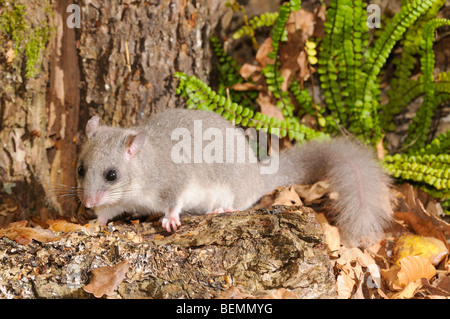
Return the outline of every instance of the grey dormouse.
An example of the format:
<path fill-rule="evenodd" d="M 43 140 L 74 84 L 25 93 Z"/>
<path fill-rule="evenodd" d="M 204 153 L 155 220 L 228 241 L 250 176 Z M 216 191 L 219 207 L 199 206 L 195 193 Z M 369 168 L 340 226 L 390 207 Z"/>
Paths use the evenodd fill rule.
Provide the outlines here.
<path fill-rule="evenodd" d="M 87 140 L 83 146 L 77 164 L 77 184 L 79 197 L 86 207 L 93 208 L 101 225 L 124 212 L 140 214 L 163 213 L 162 224 L 167 231 L 175 231 L 180 225 L 180 213 L 204 214 L 215 211 L 244 210 L 249 208 L 264 195 L 279 186 L 295 184 L 310 184 L 323 179 L 329 180 L 332 190 L 339 194 L 332 211 L 345 243 L 356 245 L 376 240 L 392 219 L 392 210 L 389 203 L 389 180 L 371 152 L 363 146 L 344 138 L 339 138 L 324 142 L 309 142 L 299 147 L 295 146 L 280 154 L 278 166 L 272 173 L 262 173 L 262 169 L 267 163 L 258 161 L 244 136 L 243 131 L 238 130 L 229 122 L 216 113 L 182 109 L 168 109 L 153 116 L 141 126 L 126 128 L 101 126 L 98 117 L 91 118 L 86 125 Z"/>

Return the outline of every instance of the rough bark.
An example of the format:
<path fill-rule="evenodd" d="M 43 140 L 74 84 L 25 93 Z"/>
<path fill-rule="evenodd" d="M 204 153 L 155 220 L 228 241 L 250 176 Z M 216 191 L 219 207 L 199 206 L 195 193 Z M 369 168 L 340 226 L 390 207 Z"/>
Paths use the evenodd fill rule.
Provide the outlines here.
<path fill-rule="evenodd" d="M 91 235 L 78 230 L 57 241 L 46 243 L 33 242 L 27 245 L 21 245 L 5 237 L 0 240 L 0 298 L 93 298 L 82 288 L 92 281 L 92 271 L 99 267 L 116 265 L 125 259 L 130 265 L 123 281 L 108 298 L 218 298 L 230 287 L 238 287 L 242 293 L 258 296 L 264 295 L 284 287 L 300 298 L 334 298 L 334 278 L 319 226 L 315 220 L 314 213 L 308 208 L 296 209 L 277 206 L 271 209 L 250 212 L 215 214 L 182 218 L 183 227 L 174 234 L 165 233 L 158 223 L 123 224 L 109 227 L 104 231 L 91 227 Z"/>
<path fill-rule="evenodd" d="M 181 107 L 183 102 L 175 93 L 176 83 L 173 74 L 177 71 L 183 71 L 208 81 L 212 66 L 209 39 L 215 29 L 221 29 L 221 18 L 227 9 L 222 0 L 194 1 L 113 1 L 107 0 L 73 1 L 80 7 L 81 16 L 80 29 L 68 27 L 67 20 L 72 13 L 67 7 L 72 1 L 35 1 L 13 0 L 12 4 L 24 4 L 26 9 L 26 20 L 32 31 L 46 24 L 52 30 L 51 37 L 39 59 L 41 70 L 35 77 L 26 78 L 24 69 L 27 58 L 24 53 L 17 54 L 12 61 L 7 56 L 15 44 L 5 30 L 0 30 L 0 39 L 7 43 L 5 51 L 0 54 L 0 174 L 1 187 L 0 225 L 6 225 L 11 221 L 32 215 L 49 216 L 51 212 L 73 214 L 74 210 L 71 201 L 57 202 L 59 189 L 75 186 L 74 167 L 77 151 L 82 142 L 84 126 L 90 116 L 95 114 L 100 115 L 105 123 L 117 125 L 132 125 L 160 109 L 168 107 Z"/>
<path fill-rule="evenodd" d="M 177 82 L 173 75 L 177 70 L 194 74 L 207 82 L 211 68 L 211 52 L 209 48 L 209 38 L 226 10 L 223 1 L 216 0 L 202 1 L 141 1 L 125 3 L 102 1 L 81 1 L 80 5 L 83 15 L 83 27 L 80 33 L 79 49 L 83 74 L 84 111 L 88 110 L 89 115 L 100 114 L 107 122 L 123 125 L 131 125 L 160 109 L 179 106 L 184 102 L 175 93 Z"/>
<path fill-rule="evenodd" d="M 2 46 L 0 53 L 0 180 L 2 184 L 0 190 L 0 225 L 21 217 L 27 216 L 45 206 L 45 195 L 43 182 L 49 175 L 50 167 L 46 152 L 48 148 L 47 119 L 47 84 L 49 80 L 48 51 L 42 52 L 39 59 L 40 71 L 34 78 L 26 78 L 26 57 L 24 51 L 25 42 L 15 43 L 3 24 L 0 30 L 0 42 Z M 26 16 L 17 18 L 17 23 L 23 25 L 27 24 L 29 28 L 24 30 L 19 36 L 28 38 L 32 40 L 34 30 L 39 26 L 51 29 L 50 6 L 49 1 L 28 1 L 16 0 L 14 5 L 25 5 L 26 11 Z M 5 6 L 0 8 L 0 13 L 4 19 L 9 17 L 14 9 L 12 3 L 7 6 L 5 1 Z"/>

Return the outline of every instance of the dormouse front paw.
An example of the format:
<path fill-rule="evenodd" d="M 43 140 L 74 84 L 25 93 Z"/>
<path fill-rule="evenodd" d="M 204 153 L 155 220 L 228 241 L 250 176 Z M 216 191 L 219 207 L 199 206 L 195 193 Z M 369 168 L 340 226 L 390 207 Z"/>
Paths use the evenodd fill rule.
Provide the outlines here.
<path fill-rule="evenodd" d="M 167 231 L 168 232 L 176 231 L 181 225 L 181 223 L 178 214 L 167 214 L 169 215 L 165 216 L 161 219 L 162 225 Z"/>

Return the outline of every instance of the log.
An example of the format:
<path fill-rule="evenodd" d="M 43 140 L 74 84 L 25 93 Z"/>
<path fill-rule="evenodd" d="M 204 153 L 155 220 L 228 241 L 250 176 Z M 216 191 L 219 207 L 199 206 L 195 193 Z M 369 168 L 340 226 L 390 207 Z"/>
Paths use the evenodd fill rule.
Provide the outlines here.
<path fill-rule="evenodd" d="M 297 298 L 333 298 L 335 281 L 326 248 L 322 240 L 322 232 L 310 208 L 275 206 L 270 208 L 243 212 L 189 216 L 182 219 L 182 228 L 171 235 L 164 231 L 159 222 L 125 223 L 107 226 L 106 230 L 92 224 L 84 230 L 63 234 L 61 239 L 45 243 L 34 240 L 26 246 L 4 236 L 0 241 L 0 298 L 94 298 L 86 287 L 93 282 L 93 269 L 101 270 L 116 265 L 124 265 L 122 281 L 107 294 L 96 291 L 98 297 L 109 298 L 212 298 L 231 297 L 226 291 L 237 289 L 247 296 L 264 296 L 283 287 Z M 115 274 L 107 273 L 108 282 Z"/>

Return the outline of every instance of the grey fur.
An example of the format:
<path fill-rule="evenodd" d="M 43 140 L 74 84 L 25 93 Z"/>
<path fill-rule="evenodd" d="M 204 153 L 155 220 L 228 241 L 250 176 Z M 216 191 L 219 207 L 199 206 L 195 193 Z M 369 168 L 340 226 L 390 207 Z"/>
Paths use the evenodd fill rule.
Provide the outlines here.
<path fill-rule="evenodd" d="M 275 174 L 264 175 L 260 174 L 261 163 L 251 163 L 249 158 L 254 159 L 253 152 L 248 152 L 246 163 L 238 163 L 236 153 L 232 163 L 175 163 L 171 156 L 172 149 L 180 141 L 172 139 L 171 134 L 178 128 L 186 128 L 193 138 L 194 134 L 194 120 L 201 120 L 202 134 L 209 128 L 219 129 L 223 134 L 234 126 L 217 114 L 210 112 L 175 109 L 162 112 L 155 115 L 143 126 L 126 129 L 102 126 L 90 130 L 90 138 L 84 145 L 78 161 L 85 169 L 84 176 L 78 178 L 79 194 L 93 194 L 101 190 L 107 196 L 101 204 L 94 208 L 102 223 L 125 211 L 147 214 L 163 213 L 166 220 L 165 226 L 169 231 L 179 226 L 178 213 L 185 211 L 197 214 L 204 214 L 218 208 L 242 210 L 249 208 L 265 194 L 278 186 L 300 183 L 312 183 L 324 178 L 329 178 L 333 189 L 339 193 L 340 198 L 335 207 L 336 221 L 348 243 L 355 245 L 364 240 L 373 240 L 381 233 L 391 219 L 390 209 L 381 204 L 389 198 L 388 187 L 388 180 L 372 155 L 366 148 L 344 139 L 336 139 L 331 142 L 317 143 L 308 143 L 301 147 L 294 147 L 280 155 L 280 170 Z M 124 155 L 130 139 L 143 130 L 147 132 L 145 143 L 132 159 L 127 159 Z M 118 179 L 112 183 L 105 180 L 105 172 L 112 168 L 117 169 Z M 203 148 L 210 142 L 203 140 Z M 237 150 L 225 149 L 224 156 L 227 152 Z M 194 147 L 190 148 L 193 156 Z"/>

